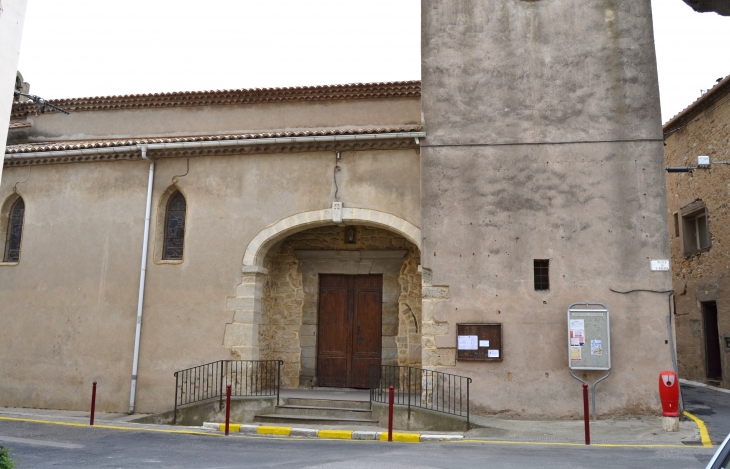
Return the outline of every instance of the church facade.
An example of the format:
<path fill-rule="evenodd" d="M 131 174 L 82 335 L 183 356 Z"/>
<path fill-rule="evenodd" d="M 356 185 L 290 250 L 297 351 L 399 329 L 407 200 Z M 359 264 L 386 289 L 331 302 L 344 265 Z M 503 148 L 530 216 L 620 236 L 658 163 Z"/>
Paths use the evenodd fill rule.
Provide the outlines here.
<path fill-rule="evenodd" d="M 611 376 L 598 387 L 598 414 L 648 414 L 658 412 L 657 374 L 672 367 L 666 327 L 667 297 L 658 292 L 671 289 L 671 274 L 649 270 L 649 260 L 669 258 L 661 126 L 649 1 L 583 2 L 579 0 L 474 2 L 452 1 L 422 3 L 422 81 L 294 88 L 177 93 L 56 100 L 70 115 L 41 110 L 36 104 L 19 104 L 13 111 L 0 194 L 4 249 L 0 272 L 1 406 L 86 409 L 88 383 L 100 382 L 98 409 L 117 412 L 129 410 L 131 380 L 135 382 L 134 411 L 158 412 L 172 409 L 174 371 L 221 359 L 282 360 L 282 387 L 368 387 L 370 365 L 387 364 L 431 369 L 472 377 L 472 412 L 565 417 L 579 414 L 581 387 L 569 374 L 567 307 L 576 302 L 603 302 L 611 312 Z M 458 324 L 500 324 L 502 329 L 501 360 L 478 361 L 458 359 Z M 603 374 L 589 370 L 580 377 L 592 382 Z"/>

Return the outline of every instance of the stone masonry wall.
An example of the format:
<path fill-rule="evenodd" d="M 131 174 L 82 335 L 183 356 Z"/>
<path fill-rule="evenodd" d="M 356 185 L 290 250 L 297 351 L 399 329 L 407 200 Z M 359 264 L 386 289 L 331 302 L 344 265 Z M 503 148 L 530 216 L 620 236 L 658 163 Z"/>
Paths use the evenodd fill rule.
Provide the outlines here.
<path fill-rule="evenodd" d="M 724 338 L 730 336 L 730 165 L 713 164 L 710 169 L 699 169 L 689 173 L 668 173 L 667 178 L 668 206 L 670 226 L 672 261 L 672 270 L 676 309 L 675 321 L 679 373 L 681 377 L 701 382 L 706 380 L 704 326 L 701 303 L 715 300 L 718 310 L 718 321 L 721 344 L 723 387 L 730 388 L 730 348 L 726 347 Z M 730 104 L 724 104 L 666 138 L 665 157 L 667 166 L 689 166 L 697 163 L 697 155 L 709 155 L 711 162 L 730 161 Z M 705 251 L 685 256 L 681 220 L 681 209 L 696 200 L 702 200 L 707 210 L 711 247 Z M 674 213 L 679 213 L 679 236 L 675 228 Z"/>
<path fill-rule="evenodd" d="M 260 359 L 283 359 L 282 387 L 312 386 L 316 384 L 316 346 L 318 299 L 318 274 L 303 274 L 295 252 L 302 250 L 339 250 L 348 251 L 401 250 L 407 251 L 398 275 L 383 273 L 382 364 L 421 365 L 421 275 L 418 271 L 420 256 L 418 248 L 404 238 L 382 229 L 358 226 L 355 244 L 344 244 L 344 227 L 329 226 L 304 231 L 290 236 L 271 249 L 265 258 L 264 265 L 268 272 L 265 278 L 262 306 L 263 316 L 259 331 Z"/>

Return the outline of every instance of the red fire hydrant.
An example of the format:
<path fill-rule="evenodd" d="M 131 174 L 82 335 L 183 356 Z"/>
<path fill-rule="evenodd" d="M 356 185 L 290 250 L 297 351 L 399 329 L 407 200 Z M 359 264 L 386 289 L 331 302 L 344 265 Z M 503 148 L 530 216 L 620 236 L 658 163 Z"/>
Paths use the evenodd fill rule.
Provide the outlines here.
<path fill-rule="evenodd" d="M 659 382 L 660 399 L 662 403 L 663 413 L 662 422 L 663 430 L 669 432 L 674 432 L 679 431 L 679 408 L 680 394 L 678 378 L 674 372 L 670 371 L 664 371 L 660 373 Z"/>
<path fill-rule="evenodd" d="M 664 371 L 660 373 L 659 382 L 660 399 L 661 399 L 664 417 L 680 417 L 679 408 L 679 384 L 678 379 L 675 373 L 671 371 Z"/>

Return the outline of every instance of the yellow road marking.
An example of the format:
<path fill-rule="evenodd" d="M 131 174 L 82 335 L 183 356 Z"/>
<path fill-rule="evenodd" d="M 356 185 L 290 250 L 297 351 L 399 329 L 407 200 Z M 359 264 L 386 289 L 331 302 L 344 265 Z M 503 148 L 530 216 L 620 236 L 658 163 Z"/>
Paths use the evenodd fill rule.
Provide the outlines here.
<path fill-rule="evenodd" d="M 468 443 L 539 446 L 573 446 L 578 447 L 586 445 L 580 443 L 562 442 L 540 442 L 497 440 L 484 440 L 465 439 L 446 441 L 442 443 Z M 182 434 L 221 437 L 225 435 L 218 433 L 199 432 L 188 430 L 177 430 L 159 429 L 144 427 L 129 427 L 109 425 L 94 425 L 95 428 L 99 428 L 130 431 L 144 431 L 161 433 Z M 620 444 L 598 443 L 590 446 L 604 447 L 639 448 L 678 448 L 693 449 L 693 446 L 665 444 Z M 233 438 L 265 439 L 265 435 L 275 434 L 289 437 L 290 427 L 265 427 L 261 426 L 258 433 L 263 436 L 232 435 Z M 320 439 L 282 438 L 277 439 L 292 441 L 326 441 L 330 439 L 341 439 L 341 437 L 326 436 L 322 438 L 322 433 L 337 432 L 350 435 L 346 437 L 347 441 L 360 443 L 375 442 L 379 440 L 350 440 L 352 431 L 338 430 L 320 430 Z M 42 420 L 25 418 L 0 417 L 0 420 L 80 427 L 89 427 L 89 424 L 70 422 Z M 706 428 L 701 420 L 685 412 L 689 418 L 695 420 L 700 428 L 704 447 L 708 448 L 712 447 Z M 420 442 L 420 435 L 413 434 L 393 433 L 393 441 L 408 442 L 399 438 L 406 436 L 410 438 L 419 437 Z M 387 441 L 387 431 L 381 434 L 381 441 Z M 269 433 L 269 429 L 282 433 Z"/>
<path fill-rule="evenodd" d="M 229 432 L 240 432 L 240 430 L 241 424 L 229 424 Z M 219 429 L 219 431 L 225 431 L 225 424 L 220 424 Z"/>
<path fill-rule="evenodd" d="M 709 434 L 705 425 L 703 421 L 697 417 L 690 413 L 684 410 L 683 414 L 694 421 L 697 425 L 699 429 L 701 438 L 702 445 L 707 448 L 712 448 L 713 446 L 710 439 Z"/>
<path fill-rule="evenodd" d="M 158 429 L 143 427 L 130 427 L 107 425 L 99 425 L 95 424 L 92 428 L 98 428 L 122 430 L 135 431 L 144 431 L 164 433 L 190 434 L 193 435 L 217 436 L 221 436 L 223 435 L 213 433 L 192 431 L 190 430 L 176 430 Z M 0 420 L 15 421 L 46 424 L 67 426 L 86 427 L 91 427 L 90 425 L 86 424 L 70 422 L 56 421 L 42 420 L 23 418 L 0 417 Z"/>
<path fill-rule="evenodd" d="M 330 439 L 351 439 L 353 431 L 345 430 L 319 430 L 318 435 L 319 438 Z"/>
<path fill-rule="evenodd" d="M 481 443 L 486 444 L 523 445 L 562 446 L 587 446 L 583 443 L 567 442 L 549 442 L 527 441 L 493 440 L 462 439 L 464 440 L 457 440 L 445 441 L 445 443 Z M 603 447 L 620 447 L 624 448 L 629 447 L 640 447 L 651 448 L 656 447 L 679 448 L 692 448 L 691 446 L 683 445 L 655 443 L 657 444 L 643 444 L 639 443 L 635 444 L 627 443 L 591 443 L 590 446 Z"/>
<path fill-rule="evenodd" d="M 291 431 L 291 427 L 267 426 L 258 426 L 257 433 L 261 434 L 278 435 L 289 436 Z"/>
<path fill-rule="evenodd" d="M 392 436 L 393 442 L 401 442 L 416 443 L 420 442 L 420 434 L 402 433 L 393 432 Z M 388 433 L 387 431 L 381 432 L 380 437 L 380 441 L 388 441 Z"/>

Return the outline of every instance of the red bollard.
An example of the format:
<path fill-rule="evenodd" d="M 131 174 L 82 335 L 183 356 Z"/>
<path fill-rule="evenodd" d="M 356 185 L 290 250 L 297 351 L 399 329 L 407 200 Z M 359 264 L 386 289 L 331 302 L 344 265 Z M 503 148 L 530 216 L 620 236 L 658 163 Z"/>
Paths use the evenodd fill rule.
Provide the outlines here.
<path fill-rule="evenodd" d="M 589 415 L 589 407 L 588 390 L 588 386 L 585 382 L 582 386 L 583 388 L 584 413 L 585 429 L 585 444 L 590 446 L 590 438 Z"/>
<path fill-rule="evenodd" d="M 680 396 L 679 383 L 676 374 L 671 371 L 664 371 L 660 373 L 659 384 L 660 397 L 663 410 L 663 417 L 680 417 L 679 406 Z"/>
<path fill-rule="evenodd" d="M 226 388 L 227 392 L 226 401 L 226 408 L 225 431 L 225 435 L 227 436 L 229 435 L 230 413 L 231 391 L 231 385 L 229 384 Z"/>
<path fill-rule="evenodd" d="M 95 405 L 96 393 L 97 382 L 95 381 L 93 382 L 92 395 L 91 405 L 90 418 L 90 426 L 93 426 L 94 424 Z"/>
<path fill-rule="evenodd" d="M 393 423 L 393 416 L 394 394 L 394 387 L 390 385 L 389 390 L 389 403 L 388 426 L 388 441 L 392 443 Z"/>

